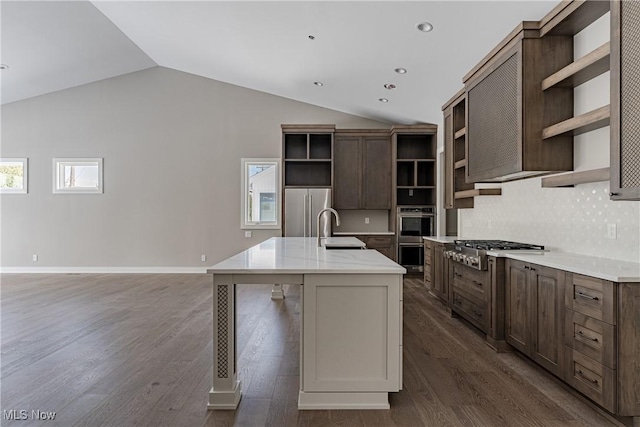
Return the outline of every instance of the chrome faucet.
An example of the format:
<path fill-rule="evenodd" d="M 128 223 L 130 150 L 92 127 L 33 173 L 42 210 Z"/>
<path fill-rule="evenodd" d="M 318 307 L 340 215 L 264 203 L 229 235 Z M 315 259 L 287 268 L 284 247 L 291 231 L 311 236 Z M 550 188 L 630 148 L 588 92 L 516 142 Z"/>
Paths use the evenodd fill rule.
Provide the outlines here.
<path fill-rule="evenodd" d="M 318 213 L 317 220 L 317 247 L 321 247 L 320 224 L 323 213 L 327 211 L 331 212 L 335 215 L 336 219 L 336 225 L 339 226 L 340 224 L 340 219 L 339 215 L 337 211 L 331 208 L 324 208 Z"/>

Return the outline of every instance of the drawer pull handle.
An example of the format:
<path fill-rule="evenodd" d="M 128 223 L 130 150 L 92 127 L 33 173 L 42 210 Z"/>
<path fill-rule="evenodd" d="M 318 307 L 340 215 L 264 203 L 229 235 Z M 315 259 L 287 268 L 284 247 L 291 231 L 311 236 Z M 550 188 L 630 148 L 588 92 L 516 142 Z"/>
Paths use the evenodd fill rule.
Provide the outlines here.
<path fill-rule="evenodd" d="M 582 298 L 593 300 L 596 301 L 600 299 L 597 297 L 591 296 L 587 294 L 580 292 L 576 292 L 576 295 Z"/>
<path fill-rule="evenodd" d="M 454 276 L 458 277 L 462 277 L 462 274 L 455 272 L 454 271 Z"/>
<path fill-rule="evenodd" d="M 585 379 L 595 384 L 598 384 L 598 380 L 589 378 L 590 377 L 585 376 L 585 374 L 580 370 L 578 370 L 578 374 Z"/>
<path fill-rule="evenodd" d="M 474 280 L 472 280 L 472 283 L 475 285 L 482 287 L 483 285 L 482 283 Z"/>
<path fill-rule="evenodd" d="M 598 342 L 598 339 L 596 338 L 592 338 L 585 335 L 582 331 L 578 331 L 578 333 L 579 335 L 584 337 L 592 341 L 597 342 Z"/>

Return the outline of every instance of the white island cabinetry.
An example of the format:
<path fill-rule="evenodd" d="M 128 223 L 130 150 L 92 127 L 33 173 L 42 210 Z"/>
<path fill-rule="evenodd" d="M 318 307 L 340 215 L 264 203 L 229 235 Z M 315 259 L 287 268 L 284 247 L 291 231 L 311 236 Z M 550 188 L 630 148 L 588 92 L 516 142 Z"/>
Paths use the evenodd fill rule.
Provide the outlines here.
<path fill-rule="evenodd" d="M 214 377 L 208 405 L 210 409 L 235 409 L 241 397 L 241 386 L 237 378 L 235 346 L 235 284 L 302 284 L 301 336 L 299 409 L 389 409 L 388 392 L 396 392 L 402 389 L 402 279 L 405 269 L 374 250 L 331 250 L 317 247 L 315 238 L 272 238 L 210 268 L 207 273 L 213 274 L 214 290 Z"/>

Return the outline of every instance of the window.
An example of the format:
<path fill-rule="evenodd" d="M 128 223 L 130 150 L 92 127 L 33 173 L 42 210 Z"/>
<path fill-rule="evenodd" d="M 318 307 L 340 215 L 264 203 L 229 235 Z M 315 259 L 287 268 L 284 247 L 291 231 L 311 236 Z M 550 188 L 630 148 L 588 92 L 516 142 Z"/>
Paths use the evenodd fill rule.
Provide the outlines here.
<path fill-rule="evenodd" d="M 0 193 L 19 194 L 26 194 L 28 191 L 27 187 L 28 179 L 28 163 L 27 158 L 0 158 Z"/>
<path fill-rule="evenodd" d="M 94 194 L 103 192 L 103 174 L 102 167 L 103 163 L 102 158 L 53 158 L 53 193 L 60 194 Z"/>
<path fill-rule="evenodd" d="M 242 224 L 241 229 L 251 228 L 280 229 L 280 159 L 242 159 Z"/>

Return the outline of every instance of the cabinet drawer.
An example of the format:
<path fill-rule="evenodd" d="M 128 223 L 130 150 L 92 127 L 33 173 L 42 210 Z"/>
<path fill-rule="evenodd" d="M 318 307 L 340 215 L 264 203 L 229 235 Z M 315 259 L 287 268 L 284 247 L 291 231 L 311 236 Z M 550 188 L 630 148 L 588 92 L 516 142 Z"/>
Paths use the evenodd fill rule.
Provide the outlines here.
<path fill-rule="evenodd" d="M 369 236 L 366 241 L 367 245 L 382 247 L 388 247 L 393 245 L 393 237 L 389 236 Z"/>
<path fill-rule="evenodd" d="M 565 379 L 569 384 L 606 409 L 612 412 L 616 412 L 616 371 L 606 367 L 572 348 L 565 346 L 566 354 L 566 375 Z"/>
<path fill-rule="evenodd" d="M 487 296 L 490 292 L 490 279 L 488 271 L 479 271 L 459 264 L 455 264 L 452 269 L 453 281 L 453 285 L 478 298 L 479 301 L 485 301 Z"/>
<path fill-rule="evenodd" d="M 565 308 L 565 344 L 577 351 L 612 369 L 616 368 L 615 346 L 616 340 L 616 327 L 598 320 L 573 311 Z"/>
<path fill-rule="evenodd" d="M 612 282 L 573 273 L 567 275 L 568 282 L 566 287 L 565 302 L 565 306 L 574 311 L 607 323 L 616 325 L 616 307 L 615 288 Z"/>
<path fill-rule="evenodd" d="M 453 289 L 451 294 L 452 296 L 452 310 L 459 314 L 475 326 L 482 330 L 483 332 L 487 332 L 488 328 L 488 316 L 486 312 L 486 308 L 479 305 L 464 295 L 459 293 L 456 289 Z"/>

